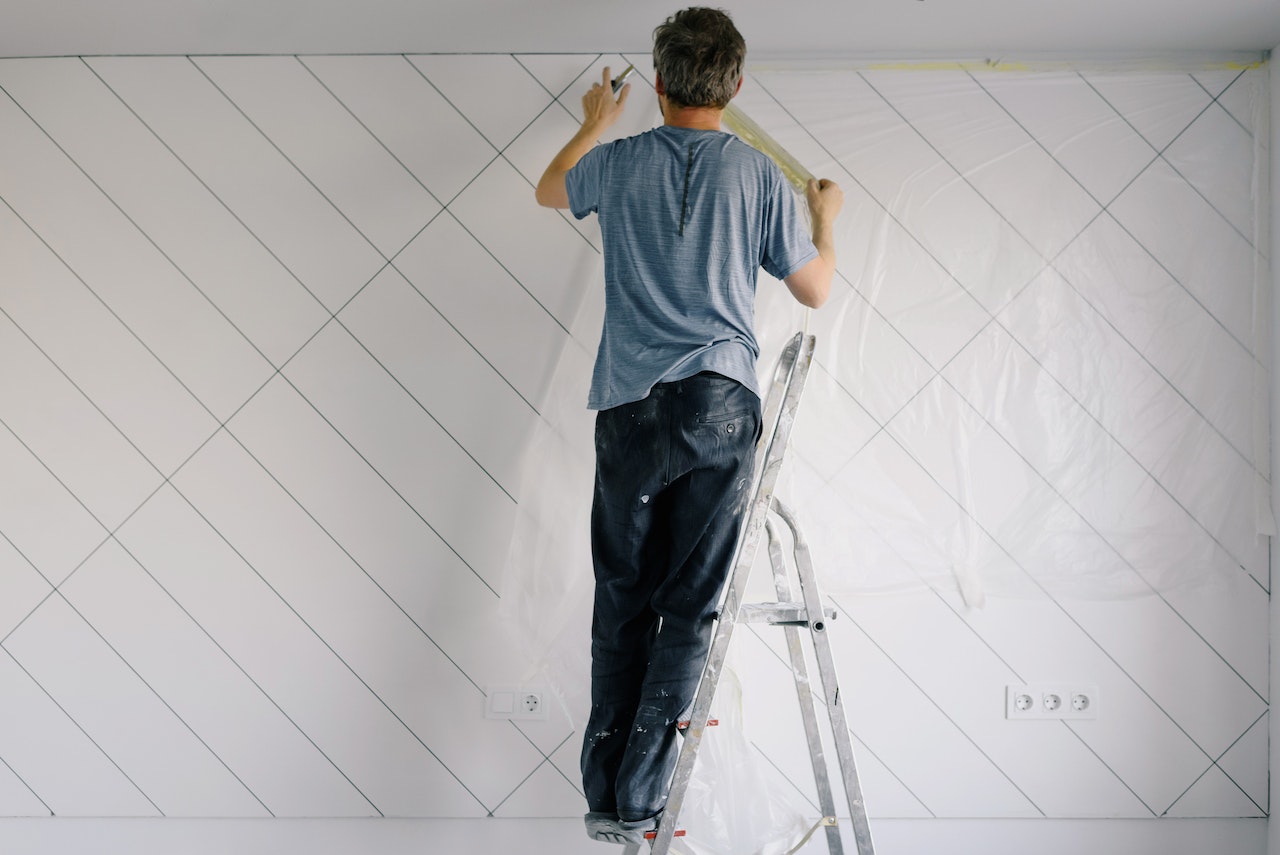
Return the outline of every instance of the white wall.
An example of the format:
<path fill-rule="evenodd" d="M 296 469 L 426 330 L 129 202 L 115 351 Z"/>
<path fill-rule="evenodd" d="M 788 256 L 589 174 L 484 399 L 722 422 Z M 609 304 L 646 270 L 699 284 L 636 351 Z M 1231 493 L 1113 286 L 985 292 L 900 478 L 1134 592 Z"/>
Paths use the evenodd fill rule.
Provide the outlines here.
<path fill-rule="evenodd" d="M 1277 125 L 1280 115 L 1280 74 L 1274 61 L 1280 46 L 1272 51 L 1270 67 L 1271 92 L 1270 105 L 1271 126 L 1270 133 L 1270 173 L 1272 177 L 1270 189 L 1271 209 L 1271 258 L 1275 259 L 1276 250 L 1280 247 L 1280 218 L 1275 215 L 1280 208 L 1280 148 L 1277 144 Z M 1271 684 L 1280 686 L 1280 603 L 1273 596 L 1271 606 Z M 1280 721 L 1272 719 L 1270 735 L 1270 775 L 1273 780 L 1280 772 Z M 1273 823 L 1269 823 L 1269 853 L 1280 853 L 1280 829 Z M 1280 390 L 1274 382 L 1275 376 L 1273 371 L 1272 398 L 1272 423 L 1276 425 L 1275 414 L 1280 405 Z M 1280 344 L 1273 340 L 1272 366 L 1280 365 Z M 1280 280 L 1280 264 L 1272 263 L 1273 289 Z M 1280 309 L 1280 301 L 1274 301 L 1272 307 L 1273 329 Z M 1274 580 L 1276 571 L 1276 557 L 1273 549 L 1271 571 Z M 1275 480 L 1273 476 L 1273 507 L 1275 502 Z M 1273 450 L 1275 446 L 1275 433 L 1273 428 Z"/>
<path fill-rule="evenodd" d="M 0 463 L 12 487 L 0 501 L 0 812 L 12 817 L 573 817 L 580 813 L 574 726 L 562 713 L 520 726 L 480 718 L 484 688 L 520 679 L 519 646 L 497 624 L 507 534 L 516 515 L 523 449 L 565 362 L 589 360 L 590 342 L 570 338 L 599 268 L 595 228 L 532 207 L 531 181 L 573 128 L 579 89 L 620 57 L 362 56 L 0 60 L 1 365 Z M 1176 847 L 1197 838 L 1154 817 L 1186 817 L 1253 845 L 1267 810 L 1267 555 L 1238 516 L 1214 508 L 1252 503 L 1250 395 L 1235 395 L 1240 356 L 1249 371 L 1251 280 L 1240 278 L 1239 233 L 1254 224 L 1248 181 L 1219 165 L 1253 157 L 1250 93 L 1265 93 L 1266 69 L 1204 68 L 1144 75 L 881 70 L 755 74 L 742 105 L 816 172 L 836 176 L 848 192 L 837 297 L 812 321 L 822 343 L 792 481 L 820 555 L 844 576 L 836 631 L 872 818 L 918 842 L 939 819 L 1080 819 L 1016 832 L 1092 841 L 1117 833 Z M 752 734 L 776 786 L 804 797 L 811 790 L 772 639 L 746 635 L 743 673 L 759 726 Z M 1084 680 L 1101 688 L 1101 717 L 1078 723 L 1004 721 L 1004 685 L 1035 680 Z M 986 605 L 965 604 L 943 558 L 976 575 Z M 1155 562 L 1168 536 L 1204 560 L 1187 570 Z M 1068 439 L 1088 463 L 1044 457 L 1045 439 Z M 1108 830 L 1084 818 L 1150 819 Z M 654 117 L 639 101 L 629 118 L 637 130 Z M 1069 519 L 1040 539 L 1040 521 Z M 1145 495 L 1140 526 L 1125 515 Z M 30 820 L 0 825 L 25 836 Z"/>

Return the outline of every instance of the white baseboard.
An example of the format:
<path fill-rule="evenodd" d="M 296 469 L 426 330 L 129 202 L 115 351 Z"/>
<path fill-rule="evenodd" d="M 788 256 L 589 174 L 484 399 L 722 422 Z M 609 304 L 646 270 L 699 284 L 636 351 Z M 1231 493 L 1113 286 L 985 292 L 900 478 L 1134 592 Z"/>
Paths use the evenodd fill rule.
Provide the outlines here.
<path fill-rule="evenodd" d="M 586 839 L 580 819 L 106 819 L 40 818 L 36 819 L 0 819 L 0 851 L 7 855 L 507 855 L 614 855 L 622 850 Z M 1267 819 L 1214 819 L 1082 820 L 901 819 L 872 821 L 877 855 L 1170 855 L 1264 855 L 1267 851 Z M 820 835 L 801 851 L 806 855 L 828 852 Z M 855 853 L 851 838 L 845 852 Z"/>

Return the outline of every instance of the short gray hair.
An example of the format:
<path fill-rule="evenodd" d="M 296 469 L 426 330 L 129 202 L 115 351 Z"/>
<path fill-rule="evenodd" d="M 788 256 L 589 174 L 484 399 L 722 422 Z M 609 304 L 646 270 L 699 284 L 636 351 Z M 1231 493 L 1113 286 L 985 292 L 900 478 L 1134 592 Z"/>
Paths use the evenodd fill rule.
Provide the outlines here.
<path fill-rule="evenodd" d="M 676 13 L 655 29 L 653 55 L 655 68 L 663 83 L 668 101 L 680 107 L 726 107 L 735 93 L 744 65 L 746 49 L 744 40 L 727 13 L 722 10 L 702 7 L 693 7 Z"/>

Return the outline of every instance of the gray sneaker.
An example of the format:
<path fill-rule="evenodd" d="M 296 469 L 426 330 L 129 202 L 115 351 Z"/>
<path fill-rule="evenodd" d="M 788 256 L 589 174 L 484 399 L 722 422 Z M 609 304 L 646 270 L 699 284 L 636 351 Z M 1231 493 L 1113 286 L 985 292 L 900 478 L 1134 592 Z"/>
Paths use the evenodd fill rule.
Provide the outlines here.
<path fill-rule="evenodd" d="M 661 811 L 652 817 L 633 821 L 618 820 L 618 826 L 624 831 L 630 833 L 639 833 L 642 839 L 648 834 L 655 834 L 661 821 Z"/>
<path fill-rule="evenodd" d="M 589 812 L 583 817 L 588 837 L 596 841 L 625 845 L 640 845 L 644 843 L 644 832 L 655 829 L 657 824 L 650 820 L 645 820 L 638 823 L 623 823 L 614 812 Z"/>

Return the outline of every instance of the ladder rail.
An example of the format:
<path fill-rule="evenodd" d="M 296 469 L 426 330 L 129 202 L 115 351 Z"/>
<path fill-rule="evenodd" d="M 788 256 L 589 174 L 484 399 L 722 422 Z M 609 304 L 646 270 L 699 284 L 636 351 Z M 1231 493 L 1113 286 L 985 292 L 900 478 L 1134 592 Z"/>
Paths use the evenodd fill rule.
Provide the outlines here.
<path fill-rule="evenodd" d="M 793 553 L 803 601 L 810 619 L 809 624 L 818 671 L 850 812 L 851 825 L 859 855 L 874 855 L 874 847 L 866 814 L 865 803 L 855 762 L 851 735 L 821 603 L 821 596 L 807 542 L 800 531 L 793 513 L 784 503 L 775 498 L 773 509 L 790 530 L 793 540 Z"/>
<path fill-rule="evenodd" d="M 691 779 L 697 751 L 709 719 L 711 706 L 741 605 L 741 595 L 759 547 L 760 537 L 768 512 L 814 349 L 814 338 L 798 332 L 788 343 L 778 361 L 763 415 L 764 432 L 757 453 L 752 500 L 745 523 L 740 531 L 731 565 L 732 571 L 719 612 L 717 626 L 698 687 L 665 807 L 653 844 L 652 855 L 667 855 L 675 834 L 677 821 Z"/>
<path fill-rule="evenodd" d="M 816 713 L 816 708 L 798 625 L 787 625 L 783 627 L 793 674 L 820 807 L 824 818 L 836 818 L 835 801 Z M 771 519 L 766 525 L 769 541 L 769 552 L 778 602 L 790 602 L 792 598 L 791 586 L 786 571 L 781 541 Z M 843 846 L 838 827 L 828 822 L 826 829 L 828 848 L 832 855 L 843 855 Z"/>
<path fill-rule="evenodd" d="M 652 843 L 652 855 L 668 855 L 692 774 L 732 636 L 738 622 L 765 622 L 783 625 L 823 817 L 801 845 L 821 826 L 826 827 L 828 848 L 833 855 L 843 855 L 829 767 L 817 717 L 817 705 L 801 640 L 800 626 L 808 627 L 821 687 L 820 700 L 828 716 L 847 801 L 858 855 L 875 855 L 853 752 L 852 742 L 827 629 L 828 611 L 823 608 L 809 548 L 790 509 L 773 495 L 813 355 L 814 337 L 798 333 L 783 350 L 765 406 L 763 441 L 758 445 L 751 503 L 736 544 L 714 634 L 695 697 L 664 810 Z M 762 533 L 766 532 L 778 603 L 745 605 L 740 600 L 758 552 Z M 800 587 L 800 602 L 794 602 L 779 536 L 768 515 L 772 511 L 788 527 L 792 538 L 792 555 Z M 629 845 L 623 855 L 639 855 L 639 845 Z"/>

